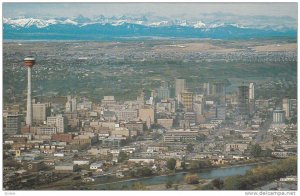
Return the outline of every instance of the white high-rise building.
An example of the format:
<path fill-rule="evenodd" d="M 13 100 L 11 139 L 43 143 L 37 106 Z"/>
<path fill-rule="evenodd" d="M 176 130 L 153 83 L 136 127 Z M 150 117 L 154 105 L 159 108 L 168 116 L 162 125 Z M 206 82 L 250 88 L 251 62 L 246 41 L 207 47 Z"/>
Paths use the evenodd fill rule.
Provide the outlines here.
<path fill-rule="evenodd" d="M 255 83 L 251 82 L 249 85 L 249 100 L 254 100 L 255 98 Z"/>
<path fill-rule="evenodd" d="M 67 101 L 65 107 L 65 111 L 67 112 L 71 112 L 72 110 L 72 102 L 71 101 Z"/>
<path fill-rule="evenodd" d="M 64 133 L 65 125 L 66 127 L 66 122 L 63 116 L 62 115 L 59 115 L 55 116 L 47 117 L 47 126 L 55 126 L 57 129 L 57 133 Z"/>
<path fill-rule="evenodd" d="M 285 117 L 288 118 L 289 118 L 290 114 L 291 104 L 290 103 L 290 99 L 286 98 L 285 97 L 282 101 L 283 106 L 282 104 L 283 111 L 285 112 Z"/>
<path fill-rule="evenodd" d="M 75 97 L 71 99 L 71 104 L 72 102 L 71 107 L 71 111 L 73 112 L 77 110 L 77 101 Z"/>
<path fill-rule="evenodd" d="M 279 124 L 283 124 L 285 119 L 284 116 L 284 111 L 280 109 L 277 109 L 273 111 L 273 123 Z"/>

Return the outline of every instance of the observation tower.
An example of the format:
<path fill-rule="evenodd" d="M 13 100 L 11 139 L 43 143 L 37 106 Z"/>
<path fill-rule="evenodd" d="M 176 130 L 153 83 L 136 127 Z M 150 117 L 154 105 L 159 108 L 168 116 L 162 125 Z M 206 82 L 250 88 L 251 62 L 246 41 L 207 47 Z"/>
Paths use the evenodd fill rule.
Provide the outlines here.
<path fill-rule="evenodd" d="M 27 56 L 29 57 L 24 58 L 24 65 L 27 67 L 28 71 L 28 80 L 27 97 L 27 108 L 26 121 L 26 125 L 30 127 L 32 124 L 32 107 L 31 90 L 31 70 L 33 66 L 35 63 L 35 58 L 31 56 Z"/>

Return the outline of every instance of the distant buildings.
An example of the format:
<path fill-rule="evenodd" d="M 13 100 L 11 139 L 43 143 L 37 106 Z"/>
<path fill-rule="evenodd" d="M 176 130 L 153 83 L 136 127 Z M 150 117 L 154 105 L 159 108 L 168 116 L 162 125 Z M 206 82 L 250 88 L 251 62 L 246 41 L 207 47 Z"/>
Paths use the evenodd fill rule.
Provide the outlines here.
<path fill-rule="evenodd" d="M 47 126 L 55 126 L 57 129 L 57 133 L 64 133 L 66 125 L 66 119 L 61 115 L 56 115 L 58 116 L 47 117 Z"/>
<path fill-rule="evenodd" d="M 181 93 L 185 91 L 186 86 L 185 81 L 185 79 L 176 79 L 175 82 L 175 94 L 177 98 L 178 102 L 181 102 Z"/>
<path fill-rule="evenodd" d="M 101 102 L 102 105 L 111 106 L 109 105 L 114 105 L 116 102 L 115 98 L 113 97 L 115 96 L 104 96 L 104 97 Z"/>
<path fill-rule="evenodd" d="M 225 94 L 225 86 L 224 82 L 214 82 L 212 86 L 212 94 L 215 96 L 224 96 Z"/>
<path fill-rule="evenodd" d="M 167 82 L 163 82 L 161 86 L 161 87 L 156 90 L 157 92 L 157 97 L 159 100 L 164 99 L 162 100 L 166 100 L 170 98 L 170 89 Z"/>
<path fill-rule="evenodd" d="M 284 116 L 285 117 L 284 111 L 280 109 L 277 109 L 273 111 L 273 123 L 278 124 L 283 124 L 285 120 Z"/>
<path fill-rule="evenodd" d="M 158 124 L 167 129 L 171 129 L 173 125 L 173 119 L 157 119 L 157 124 Z"/>
<path fill-rule="evenodd" d="M 254 100 L 255 98 L 255 83 L 251 82 L 249 85 L 249 100 Z"/>
<path fill-rule="evenodd" d="M 155 121 L 154 116 L 155 118 L 154 109 L 152 107 L 146 106 L 140 109 L 139 110 L 139 119 L 140 119 L 145 122 L 146 122 L 146 125 L 149 129 L 151 125 L 154 124 L 154 119 Z"/>
<path fill-rule="evenodd" d="M 117 120 L 118 119 L 119 121 L 123 120 L 129 122 L 127 121 L 132 121 L 137 119 L 138 115 L 138 114 L 137 110 L 133 109 L 122 109 L 118 111 L 116 111 Z"/>
<path fill-rule="evenodd" d="M 48 104 L 44 103 L 34 103 L 33 105 L 32 103 L 33 116 L 32 120 L 34 124 L 44 124 L 47 119 L 47 115 L 48 117 L 50 114 L 50 109 Z"/>
<path fill-rule="evenodd" d="M 191 92 L 181 92 L 181 102 L 186 112 L 187 111 L 192 111 L 193 109 L 193 93 Z"/>
<path fill-rule="evenodd" d="M 238 89 L 238 109 L 240 114 L 243 115 L 249 115 L 249 86 L 242 85 L 244 86 L 239 86 Z"/>
<path fill-rule="evenodd" d="M 173 131 L 169 131 L 164 134 L 164 142 L 168 143 L 173 142 L 182 142 L 195 141 L 197 140 L 198 132 L 199 131 L 182 130 L 171 130 Z"/>
<path fill-rule="evenodd" d="M 7 118 L 6 119 L 6 125 L 5 132 L 8 134 L 16 134 L 20 132 L 21 128 L 21 119 L 19 114 L 8 114 Z"/>
<path fill-rule="evenodd" d="M 292 117 L 290 116 L 292 115 L 296 113 L 297 113 L 297 100 L 295 99 L 284 98 L 283 100 L 282 98 L 282 108 L 285 113 L 285 117 L 288 118 Z"/>

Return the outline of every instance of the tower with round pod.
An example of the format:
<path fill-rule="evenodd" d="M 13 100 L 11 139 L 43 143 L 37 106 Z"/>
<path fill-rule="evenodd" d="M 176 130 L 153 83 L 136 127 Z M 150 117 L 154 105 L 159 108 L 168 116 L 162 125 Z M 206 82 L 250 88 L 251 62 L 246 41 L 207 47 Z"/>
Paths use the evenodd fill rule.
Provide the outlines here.
<path fill-rule="evenodd" d="M 31 126 L 32 124 L 32 108 L 31 91 L 31 70 L 33 66 L 35 63 L 35 58 L 31 56 L 27 56 L 29 57 L 24 58 L 24 65 L 27 67 L 28 71 L 28 80 L 27 97 L 27 107 L 26 120 L 26 124 L 27 126 Z"/>

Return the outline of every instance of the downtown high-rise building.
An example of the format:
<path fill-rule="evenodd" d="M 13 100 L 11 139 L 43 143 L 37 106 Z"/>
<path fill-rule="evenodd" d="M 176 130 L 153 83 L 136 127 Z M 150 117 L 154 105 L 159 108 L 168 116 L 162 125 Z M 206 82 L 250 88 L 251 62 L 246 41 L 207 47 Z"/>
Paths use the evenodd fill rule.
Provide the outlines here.
<path fill-rule="evenodd" d="M 160 100 L 165 100 L 170 98 L 170 89 L 167 82 L 163 82 L 161 86 L 156 90 L 157 98 Z"/>
<path fill-rule="evenodd" d="M 50 110 L 48 104 L 44 103 L 36 103 L 32 104 L 32 122 L 35 124 L 44 124 L 44 121 L 45 123 L 47 119 L 48 118 L 46 117 L 50 115 Z"/>
<path fill-rule="evenodd" d="M 278 124 L 283 124 L 285 120 L 285 118 L 284 111 L 282 109 L 278 109 L 278 108 L 274 110 L 273 113 L 273 123 Z"/>
<path fill-rule="evenodd" d="M 7 118 L 6 119 L 6 125 L 5 132 L 8 134 L 16 134 L 20 132 L 21 128 L 21 119 L 19 114 L 8 114 Z"/>
<path fill-rule="evenodd" d="M 291 106 L 290 99 L 288 98 L 284 98 L 282 101 L 282 108 L 285 113 L 285 117 L 288 118 L 289 118 L 290 114 Z"/>
<path fill-rule="evenodd" d="M 249 86 L 243 85 L 238 87 L 238 110 L 241 115 L 249 115 Z"/>
<path fill-rule="evenodd" d="M 47 117 L 47 126 L 52 126 L 56 127 L 57 133 L 64 133 L 65 131 L 66 126 L 67 122 L 66 124 L 66 120 L 63 115 L 59 115 L 55 116 Z"/>
<path fill-rule="evenodd" d="M 249 85 L 249 100 L 254 100 L 255 98 L 255 83 L 251 82 Z"/>
<path fill-rule="evenodd" d="M 181 102 L 183 106 L 185 111 L 193 111 L 193 93 L 191 92 L 182 92 L 181 95 Z"/>
<path fill-rule="evenodd" d="M 185 91 L 186 86 L 185 81 L 185 79 L 176 79 L 175 82 L 175 94 L 177 98 L 178 101 L 181 102 L 181 93 Z"/>

